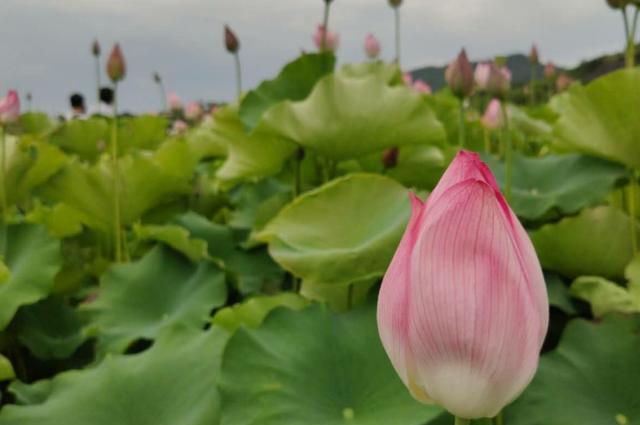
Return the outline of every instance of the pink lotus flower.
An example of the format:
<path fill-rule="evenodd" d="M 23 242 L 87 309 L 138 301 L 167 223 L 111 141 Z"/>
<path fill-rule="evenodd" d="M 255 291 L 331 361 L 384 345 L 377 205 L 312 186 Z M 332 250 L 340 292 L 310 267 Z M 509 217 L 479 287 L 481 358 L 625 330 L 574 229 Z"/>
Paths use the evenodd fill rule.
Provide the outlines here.
<path fill-rule="evenodd" d="M 491 95 L 501 98 L 505 96 L 509 90 L 511 85 L 512 75 L 511 71 L 505 66 L 499 66 L 494 63 L 489 63 L 489 75 L 487 80 L 486 89 Z"/>
<path fill-rule="evenodd" d="M 432 94 L 432 87 L 423 81 L 418 79 L 413 83 L 412 87 L 415 92 L 423 94 Z"/>
<path fill-rule="evenodd" d="M 188 130 L 189 126 L 188 125 L 185 121 L 181 120 L 175 120 L 173 124 L 171 131 L 171 134 L 175 136 L 180 135 L 184 133 Z"/>
<path fill-rule="evenodd" d="M 15 122 L 19 118 L 20 114 L 20 100 L 17 91 L 11 89 L 4 98 L 0 99 L 0 124 L 4 125 L 8 123 Z"/>
<path fill-rule="evenodd" d="M 499 99 L 492 99 L 488 105 L 484 114 L 481 120 L 482 125 L 486 128 L 490 130 L 496 130 L 502 127 L 503 123 L 502 114 L 502 105 Z"/>
<path fill-rule="evenodd" d="M 534 376 L 548 325 L 548 299 L 542 271 L 533 246 L 526 232 L 504 199 L 490 170 L 474 153 L 460 151 L 425 204 L 412 194 L 413 213 L 405 233 L 383 280 L 378 303 L 378 326 L 381 339 L 395 369 L 413 396 L 421 402 L 439 404 L 458 417 L 468 419 L 494 416 L 521 393 Z"/>
<path fill-rule="evenodd" d="M 475 69 L 474 76 L 476 84 L 480 90 L 486 90 L 488 85 L 489 78 L 491 70 L 491 65 L 488 63 L 478 63 Z"/>
<path fill-rule="evenodd" d="M 550 79 L 554 78 L 556 74 L 556 68 L 553 62 L 548 62 L 545 67 L 544 70 L 544 74 L 545 78 Z"/>
<path fill-rule="evenodd" d="M 313 37 L 314 42 L 319 51 L 328 51 L 335 52 L 339 45 L 339 35 L 336 33 L 330 31 L 326 32 L 326 41 L 325 38 L 325 29 L 324 25 L 319 25 Z M 325 46 L 323 46 L 323 42 L 327 42 Z"/>
<path fill-rule="evenodd" d="M 167 103 L 172 111 L 179 111 L 183 109 L 183 104 L 181 98 L 174 92 L 170 92 L 167 96 Z"/>
<path fill-rule="evenodd" d="M 407 72 L 403 74 L 403 79 L 404 83 L 408 86 L 412 86 L 413 84 L 413 78 L 411 74 Z"/>
<path fill-rule="evenodd" d="M 185 110 L 185 116 L 188 120 L 195 121 L 201 118 L 203 111 L 201 104 L 197 102 L 190 102 L 186 105 Z"/>
<path fill-rule="evenodd" d="M 473 92 L 474 84 L 474 76 L 472 68 L 465 50 L 463 48 L 460 53 L 454 61 L 450 63 L 445 73 L 445 78 L 450 88 L 454 95 L 460 98 L 466 98 Z"/>
<path fill-rule="evenodd" d="M 368 34 L 365 40 L 364 48 L 366 53 L 367 57 L 371 59 L 375 59 L 379 56 L 381 49 L 380 43 L 376 37 L 372 34 Z"/>

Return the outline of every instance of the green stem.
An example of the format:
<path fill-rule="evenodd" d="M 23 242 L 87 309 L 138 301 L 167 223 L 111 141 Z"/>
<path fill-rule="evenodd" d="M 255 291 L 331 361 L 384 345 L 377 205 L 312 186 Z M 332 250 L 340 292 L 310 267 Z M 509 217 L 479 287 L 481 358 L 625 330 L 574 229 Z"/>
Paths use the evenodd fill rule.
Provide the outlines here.
<path fill-rule="evenodd" d="M 398 66 L 400 66 L 401 60 L 401 29 L 400 10 L 400 6 L 394 7 L 395 23 L 395 44 L 396 54 L 395 61 Z"/>
<path fill-rule="evenodd" d="M 637 182 L 638 178 L 637 173 L 632 168 L 631 173 L 631 179 L 627 201 L 628 201 L 628 210 L 631 221 L 631 225 L 630 229 L 631 233 L 632 246 L 634 255 L 639 253 L 638 239 L 636 232 L 636 202 L 638 199 L 638 195 L 637 190 L 638 186 Z"/>
<path fill-rule="evenodd" d="M 457 425 L 470 425 L 471 423 L 471 421 L 467 419 L 463 419 L 458 417 L 455 417 L 455 421 L 454 424 Z"/>
<path fill-rule="evenodd" d="M 122 245 L 121 222 L 120 191 L 120 175 L 118 153 L 118 130 L 117 126 L 118 116 L 117 106 L 118 102 L 117 83 L 114 83 L 114 90 L 113 113 L 111 139 L 111 148 L 112 164 L 113 168 L 112 172 L 113 188 L 113 238 L 115 246 L 115 262 L 122 262 Z"/>
<path fill-rule="evenodd" d="M 460 99 L 459 116 L 459 144 L 460 148 L 464 148 L 465 146 L 465 120 L 466 122 L 464 103 L 464 99 Z"/>
<path fill-rule="evenodd" d="M 485 128 L 484 131 L 484 144 L 485 152 L 488 154 L 492 153 L 491 152 L 491 142 L 489 130 Z"/>
<path fill-rule="evenodd" d="M 294 174 L 293 195 L 294 199 L 298 197 L 301 193 L 301 173 L 302 163 L 304 156 L 304 152 L 303 148 L 298 148 L 298 149 L 294 158 Z"/>
<path fill-rule="evenodd" d="M 237 50 L 234 54 L 235 61 L 236 75 L 237 98 L 240 99 L 242 92 L 242 73 L 241 64 L 238 51 Z"/>
<path fill-rule="evenodd" d="M 2 210 L 2 223 L 4 224 L 8 223 L 8 207 L 7 192 L 6 194 L 7 187 L 6 183 L 7 175 L 6 143 L 5 132 L 6 130 L 4 126 L 0 126 L 1 134 L 0 136 L 1 154 L 2 155 L 0 163 L 1 171 L 0 170 L 2 180 L 0 185 L 0 189 L 1 193 L 0 198 Z"/>
<path fill-rule="evenodd" d="M 504 425 L 504 420 L 503 413 L 501 412 L 494 418 L 493 419 L 493 423 L 496 425 Z"/>
<path fill-rule="evenodd" d="M 330 6 L 331 3 L 329 1 L 325 1 L 325 4 L 323 20 L 323 26 L 324 30 L 323 37 L 321 43 L 321 51 L 326 53 L 327 49 L 327 40 L 329 28 Z"/>
<path fill-rule="evenodd" d="M 164 111 L 168 113 L 170 112 L 169 109 L 166 92 L 164 85 L 162 81 L 159 81 L 158 84 L 160 90 L 161 98 L 161 104 Z"/>
<path fill-rule="evenodd" d="M 509 128 L 509 119 L 507 110 L 508 106 L 506 101 L 503 101 L 501 107 L 503 122 L 505 161 L 505 198 L 509 203 L 511 200 L 511 194 L 513 167 L 512 160 L 513 162 L 512 153 L 512 146 Z"/>
<path fill-rule="evenodd" d="M 97 106 L 97 111 L 99 115 L 101 112 L 101 97 L 100 99 L 101 82 L 100 60 L 99 56 L 96 56 L 96 84 Z"/>
<path fill-rule="evenodd" d="M 536 76 L 537 65 L 534 63 L 532 63 L 531 72 L 530 92 L 531 100 L 531 106 L 534 106 L 536 102 L 536 90 L 537 74 Z"/>

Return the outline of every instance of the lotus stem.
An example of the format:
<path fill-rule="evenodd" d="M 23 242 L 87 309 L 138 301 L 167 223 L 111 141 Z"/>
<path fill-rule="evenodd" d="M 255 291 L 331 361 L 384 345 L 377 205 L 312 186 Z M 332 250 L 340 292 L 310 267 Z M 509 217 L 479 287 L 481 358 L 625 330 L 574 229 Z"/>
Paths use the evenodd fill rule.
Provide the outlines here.
<path fill-rule="evenodd" d="M 354 288 L 355 286 L 354 284 L 350 284 L 348 285 L 347 296 L 347 310 L 351 310 L 353 307 Z"/>
<path fill-rule="evenodd" d="M 638 183 L 637 185 L 638 176 L 635 170 L 630 170 L 631 174 L 631 179 L 629 188 L 629 192 L 627 200 L 628 204 L 628 210 L 630 218 L 630 228 L 632 244 L 633 251 L 634 255 L 640 253 L 639 248 L 636 225 L 637 218 L 636 207 L 636 203 L 638 199 Z"/>
<path fill-rule="evenodd" d="M 321 43 L 321 51 L 324 52 L 327 50 L 327 40 L 329 28 L 330 7 L 331 3 L 330 1 L 325 1 L 325 4 L 323 20 L 323 25 L 324 31 Z"/>
<path fill-rule="evenodd" d="M 236 80 L 237 98 L 240 99 L 242 92 L 242 72 L 240 59 L 238 50 L 234 54 L 236 73 Z"/>
<path fill-rule="evenodd" d="M 120 194 L 120 178 L 118 152 L 118 126 L 117 128 L 118 114 L 117 106 L 118 104 L 117 83 L 114 83 L 114 90 L 113 113 L 111 139 L 112 172 L 113 190 L 113 238 L 115 246 L 115 262 L 122 262 L 122 250 L 121 217 Z"/>
<path fill-rule="evenodd" d="M 161 101 L 161 106 L 165 112 L 170 113 L 168 104 L 166 91 L 162 80 L 161 79 L 158 83 L 159 91 L 160 89 Z"/>
<path fill-rule="evenodd" d="M 399 67 L 401 63 L 401 28 L 400 11 L 400 7 L 398 6 L 394 8 L 395 22 L 395 44 L 396 56 L 395 61 Z"/>
<path fill-rule="evenodd" d="M 505 159 L 505 197 L 509 203 L 511 200 L 511 194 L 513 167 L 512 161 L 513 161 L 512 155 L 513 156 L 511 139 L 510 135 L 508 111 L 507 110 L 508 106 L 506 100 L 502 102 L 501 108 L 503 120 L 504 147 Z"/>
<path fill-rule="evenodd" d="M 458 417 L 455 417 L 455 420 L 454 425 L 470 425 L 471 421 L 467 419 L 463 419 Z"/>
<path fill-rule="evenodd" d="M 534 106 L 536 102 L 536 97 L 537 79 L 536 70 L 537 72 L 537 67 L 535 63 L 532 63 L 531 70 L 530 92 L 530 96 L 531 106 Z"/>
<path fill-rule="evenodd" d="M 459 147 L 464 149 L 465 147 L 465 120 L 466 122 L 465 116 L 464 99 L 460 99 L 459 118 Z"/>
<path fill-rule="evenodd" d="M 487 154 L 491 154 L 492 149 L 491 148 L 491 139 L 490 135 L 489 130 L 485 128 L 483 133 L 484 137 L 484 145 L 485 151 Z"/>
<path fill-rule="evenodd" d="M 0 187 L 1 195 L 0 193 L 0 198 L 2 210 L 2 223 L 4 224 L 8 223 L 8 203 L 6 190 L 7 190 L 6 178 L 7 178 L 6 140 L 5 135 L 6 129 L 3 125 L 0 129 L 1 130 L 0 141 L 1 148 L 0 148 L 2 157 L 0 162 L 1 172 L 2 181 Z"/>
<path fill-rule="evenodd" d="M 101 90 L 101 79 L 100 60 L 99 56 L 96 56 L 95 64 L 96 66 L 96 85 L 97 107 L 97 111 L 99 115 L 101 112 L 101 98 L 100 94 Z"/>

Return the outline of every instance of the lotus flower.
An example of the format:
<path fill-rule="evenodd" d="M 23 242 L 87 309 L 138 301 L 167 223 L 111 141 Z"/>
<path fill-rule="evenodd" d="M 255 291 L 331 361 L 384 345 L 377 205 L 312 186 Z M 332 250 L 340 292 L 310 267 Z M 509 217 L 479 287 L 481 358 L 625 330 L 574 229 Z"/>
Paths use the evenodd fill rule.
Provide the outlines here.
<path fill-rule="evenodd" d="M 561 92 L 568 89 L 574 82 L 574 80 L 566 74 L 562 72 L 558 77 L 556 81 L 556 91 Z"/>
<path fill-rule="evenodd" d="M 335 52 L 339 45 L 339 35 L 336 33 L 330 31 L 326 32 L 324 25 L 319 25 L 313 37 L 314 42 L 319 51 L 328 51 Z M 323 46 L 323 42 L 327 44 Z M 325 38 L 325 31 L 326 33 L 326 41 Z"/>
<path fill-rule="evenodd" d="M 432 94 L 432 89 L 430 85 L 419 79 L 418 79 L 413 82 L 413 83 L 412 87 L 415 92 L 425 94 Z"/>
<path fill-rule="evenodd" d="M 487 81 L 486 90 L 494 96 L 502 98 L 506 95 L 510 88 L 512 76 L 511 71 L 505 66 L 499 66 L 494 63 L 489 63 L 489 76 Z"/>
<path fill-rule="evenodd" d="M 371 59 L 375 59 L 379 56 L 381 49 L 380 43 L 376 37 L 372 34 L 368 34 L 365 40 L 364 48 L 366 53 L 367 57 Z"/>
<path fill-rule="evenodd" d="M 186 105 L 185 110 L 185 116 L 188 120 L 195 121 L 201 118 L 203 111 L 201 104 L 197 102 L 190 102 Z"/>
<path fill-rule="evenodd" d="M 473 153 L 461 150 L 425 203 L 412 194 L 413 213 L 405 233 L 384 278 L 378 300 L 378 328 L 383 345 L 396 371 L 414 398 L 425 403 L 437 403 L 459 418 L 470 419 L 495 416 L 522 392 L 534 376 L 548 325 L 549 306 L 543 274 L 533 246 L 526 232 L 504 199 L 489 168 Z"/>
<path fill-rule="evenodd" d="M 412 86 L 413 84 L 413 78 L 411 74 L 407 72 L 403 74 L 403 79 L 404 83 L 408 86 Z"/>
<path fill-rule="evenodd" d="M 170 92 L 167 96 L 167 103 L 172 111 L 179 111 L 183 109 L 183 106 L 182 101 L 178 95 L 174 92 Z"/>
<path fill-rule="evenodd" d="M 107 74 L 113 82 L 117 82 L 124 79 L 126 75 L 126 63 L 119 44 L 116 43 L 113 48 L 109 57 L 107 64 Z"/>
<path fill-rule="evenodd" d="M 0 99 L 0 126 L 8 123 L 15 122 L 19 118 L 20 114 L 20 100 L 17 91 L 13 90 L 10 90 L 5 98 Z"/>
<path fill-rule="evenodd" d="M 540 60 L 539 57 L 539 52 L 537 47 L 538 46 L 534 44 L 530 50 L 529 59 L 532 64 L 538 65 Z"/>
<path fill-rule="evenodd" d="M 181 120 L 176 120 L 173 124 L 171 131 L 171 134 L 175 136 L 180 135 L 184 133 L 188 130 L 189 126 L 188 125 L 185 121 Z"/>
<path fill-rule="evenodd" d="M 550 79 L 554 78 L 556 74 L 556 69 L 555 65 L 551 62 L 550 62 L 548 63 L 547 63 L 544 69 L 544 74 L 545 78 Z"/>
<path fill-rule="evenodd" d="M 474 76 L 475 82 L 479 89 L 486 90 L 488 85 L 489 78 L 491 70 L 491 65 L 488 63 L 479 63 L 475 69 Z"/>
<path fill-rule="evenodd" d="M 474 76 L 473 71 L 465 50 L 463 49 L 458 56 L 448 67 L 445 73 L 446 80 L 453 94 L 460 98 L 466 98 L 472 93 L 474 86 Z"/>
<path fill-rule="evenodd" d="M 481 122 L 484 127 L 490 130 L 496 130 L 502 127 L 503 123 L 502 114 L 502 106 L 500 100 L 496 99 L 492 99 L 489 103 L 483 116 L 481 119 Z"/>

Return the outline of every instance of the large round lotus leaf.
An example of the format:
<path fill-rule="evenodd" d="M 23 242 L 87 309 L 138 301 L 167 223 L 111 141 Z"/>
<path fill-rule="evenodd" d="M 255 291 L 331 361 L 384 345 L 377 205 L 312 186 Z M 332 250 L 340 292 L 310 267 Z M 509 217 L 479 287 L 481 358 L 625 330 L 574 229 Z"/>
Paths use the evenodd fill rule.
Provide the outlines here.
<path fill-rule="evenodd" d="M 37 357 L 43 359 L 64 359 L 68 357 L 86 340 L 81 331 L 82 325 L 75 309 L 68 305 L 61 299 L 50 297 L 35 304 L 22 307 L 16 316 L 15 321 L 16 331 L 19 341 L 28 348 Z"/>
<path fill-rule="evenodd" d="M 435 187 L 445 170 L 449 162 L 448 154 L 437 147 L 433 146 L 408 146 L 400 149 L 397 164 L 386 172 L 386 175 L 393 178 L 408 187 L 413 187 L 430 190 Z"/>
<path fill-rule="evenodd" d="M 251 298 L 240 304 L 235 305 L 219 310 L 212 319 L 212 323 L 222 327 L 232 332 L 242 326 L 256 328 L 260 326 L 266 316 L 273 310 L 279 307 L 286 307 L 295 310 L 299 310 L 305 307 L 309 304 L 308 300 L 298 294 L 286 292 L 271 296 L 259 296 Z"/>
<path fill-rule="evenodd" d="M 586 86 L 578 85 L 572 86 L 567 97 L 562 99 L 562 106 L 555 130 L 558 148 L 583 152 L 617 161 L 635 168 L 640 168 L 640 122 L 638 118 L 640 111 L 640 69 L 618 71 L 604 76 Z"/>
<path fill-rule="evenodd" d="M 381 345 L 377 330 L 374 308 L 369 307 L 344 314 L 334 314 L 324 307 L 316 305 L 300 312 L 280 308 L 271 313 L 259 329 L 238 329 L 230 340 L 224 353 L 220 381 L 222 400 L 222 425 L 391 425 L 422 425 L 442 412 L 438 407 L 421 405 L 410 396 L 393 369 Z"/>
<path fill-rule="evenodd" d="M 83 308 L 90 313 L 92 320 L 88 332 L 97 335 L 102 348 L 107 351 L 122 352 L 133 342 L 140 338 L 154 340 L 163 329 L 178 324 L 196 329 L 200 328 L 207 322 L 212 309 L 225 304 L 227 293 L 224 272 L 207 260 L 195 265 L 181 255 L 166 248 L 159 246 L 150 251 L 145 257 L 134 263 L 114 266 L 102 277 L 100 291 L 97 299 Z"/>
<path fill-rule="evenodd" d="M 346 77 L 352 77 L 359 78 L 368 77 L 372 75 L 376 75 L 380 76 L 391 85 L 405 85 L 402 70 L 394 63 L 389 63 L 379 60 L 377 61 L 345 64 L 339 71 Z"/>
<path fill-rule="evenodd" d="M 212 129 L 213 136 L 217 143 L 225 147 L 227 152 L 227 158 L 221 168 L 217 171 L 216 176 L 224 186 L 230 187 L 239 182 L 247 180 L 255 181 L 278 173 L 295 150 L 294 144 L 279 137 L 267 134 L 254 132 L 250 134 L 246 133 L 242 122 L 238 114 L 238 106 L 229 106 L 216 110 L 215 119 Z"/>
<path fill-rule="evenodd" d="M 567 155 L 559 156 L 551 155 L 539 158 L 529 158 L 519 155 L 514 155 L 513 162 L 512 199 L 510 204 L 518 216 L 530 220 L 535 220 L 544 217 L 552 211 L 556 211 L 563 215 L 573 214 L 585 207 L 599 203 L 610 193 L 618 182 L 626 178 L 628 174 L 622 166 L 605 160 L 581 155 Z M 503 162 L 490 155 L 484 155 L 483 160 L 488 163 L 500 184 L 504 187 L 505 166 Z"/>
<path fill-rule="evenodd" d="M 41 136 L 45 135 L 54 129 L 56 125 L 54 121 L 45 113 L 39 112 L 28 112 L 21 115 L 19 121 L 20 129 L 22 134 Z"/>
<path fill-rule="evenodd" d="M 556 350 L 542 357 L 537 375 L 527 390 L 506 412 L 505 423 L 515 425 L 621 425 L 640 425 L 640 404 L 637 397 L 640 392 L 640 368 L 637 363 L 640 356 L 640 316 L 627 318 L 610 316 L 600 323 L 590 323 L 580 319 L 569 324 Z"/>
<path fill-rule="evenodd" d="M 105 119 L 96 117 L 86 120 L 72 120 L 67 122 L 62 125 L 51 135 L 50 140 L 52 144 L 56 145 L 66 152 L 78 155 L 81 159 L 93 161 L 97 160 L 101 154 L 107 150 L 110 139 L 110 131 L 109 122 Z"/>
<path fill-rule="evenodd" d="M 286 100 L 300 101 L 307 97 L 319 79 L 332 71 L 335 65 L 335 56 L 329 53 L 321 54 L 305 54 L 285 66 L 275 79 L 264 81 L 256 89 L 251 91 L 243 98 L 240 108 L 239 114 L 246 129 L 251 130 L 256 126 L 265 111 L 274 104 Z"/>
<path fill-rule="evenodd" d="M 137 238 L 142 241 L 153 241 L 160 242 L 170 247 L 184 255 L 193 262 L 197 262 L 204 259 L 208 258 L 207 247 L 207 243 L 200 239 L 194 239 L 186 229 L 180 226 L 174 225 L 144 225 L 134 224 L 134 232 Z"/>
<path fill-rule="evenodd" d="M 640 313 L 640 284 L 630 283 L 627 288 L 623 287 L 605 279 L 597 276 L 584 276 L 576 279 L 571 286 L 571 294 L 575 297 L 588 302 L 591 306 L 594 317 L 602 317 L 607 314 L 612 313 Z"/>
<path fill-rule="evenodd" d="M 632 258 L 633 254 L 631 235 L 631 223 L 629 217 L 621 211 L 613 207 L 604 206 L 583 210 L 578 216 L 566 218 L 557 223 L 546 225 L 531 233 L 531 237 L 536 249 L 543 268 L 555 271 L 569 278 L 588 275 L 601 276 L 614 279 L 623 277 L 625 268 Z M 636 232 L 640 235 L 640 227 L 635 224 Z"/>
<path fill-rule="evenodd" d="M 118 119 L 118 145 L 120 153 L 124 154 L 135 149 L 146 149 L 151 150 L 157 148 L 167 137 L 168 119 L 162 116 L 140 115 L 141 116 L 121 118 Z"/>
<path fill-rule="evenodd" d="M 314 150 L 323 156 L 336 160 L 348 160 L 396 146 L 442 143 L 445 138 L 444 128 L 438 120 L 423 96 L 404 86 L 389 86 L 386 76 L 377 74 L 355 78 L 339 72 L 322 78 L 307 99 L 300 102 L 283 102 L 269 109 L 254 132 L 273 134 Z"/>
<path fill-rule="evenodd" d="M 383 275 L 396 249 L 407 223 L 410 213 L 410 204 L 406 189 L 395 181 L 383 176 L 371 174 L 352 174 L 333 181 L 298 198 L 286 207 L 256 236 L 258 240 L 268 242 L 271 255 L 283 268 L 311 283 L 320 284 L 345 284 Z"/>
<path fill-rule="evenodd" d="M 62 263 L 59 240 L 50 236 L 44 226 L 29 224 L 20 224 L 6 227 L 0 227 L 0 255 L 9 273 L 9 278 L 0 282 L 0 330 L 4 329 L 9 323 L 20 306 L 31 304 L 47 297 L 53 286 L 55 276 Z"/>
<path fill-rule="evenodd" d="M 57 148 L 47 143 L 28 138 L 19 139 L 14 137 L 6 137 L 7 168 L 6 177 L 0 173 L 0 182 L 4 179 L 7 190 L 7 202 L 11 205 L 24 200 L 33 194 L 33 190 L 43 184 L 62 168 L 67 160 L 66 156 Z"/>
<path fill-rule="evenodd" d="M 19 383 L 12 385 L 11 390 L 24 405 L 5 405 L 0 413 L 0 425 L 134 425 L 214 425 L 219 423 L 219 396 L 216 388 L 221 352 L 227 338 L 226 333 L 216 328 L 206 332 L 178 328 L 164 333 L 150 349 L 140 354 L 129 356 L 109 356 L 95 368 L 61 373 L 50 381 L 42 381 L 29 386 Z"/>

